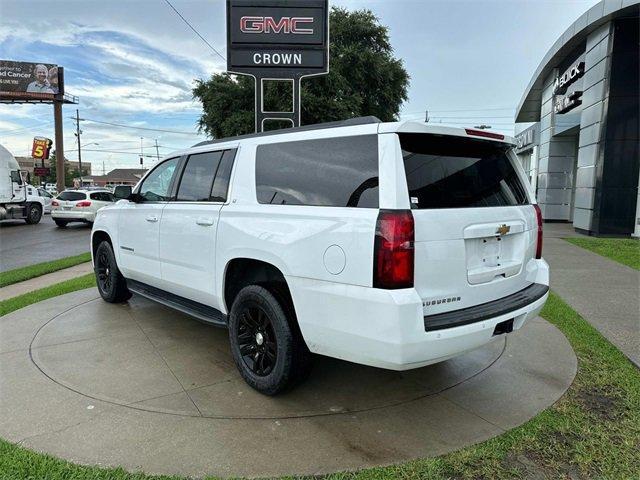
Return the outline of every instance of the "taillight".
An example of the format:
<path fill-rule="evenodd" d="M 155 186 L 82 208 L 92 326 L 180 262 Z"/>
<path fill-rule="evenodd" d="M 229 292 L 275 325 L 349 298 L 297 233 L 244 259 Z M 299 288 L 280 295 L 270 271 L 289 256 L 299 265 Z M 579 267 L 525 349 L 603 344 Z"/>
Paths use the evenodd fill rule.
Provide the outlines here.
<path fill-rule="evenodd" d="M 55 207 L 59 206 L 59 203 L 57 201 L 53 200 L 51 203 L 52 206 L 57 206 Z"/>
<path fill-rule="evenodd" d="M 87 207 L 91 206 L 91 202 L 89 201 L 80 201 L 74 206 L 79 207 Z"/>
<path fill-rule="evenodd" d="M 536 257 L 535 255 L 535 259 L 542 259 L 543 235 L 543 220 L 541 211 L 540 207 L 536 204 L 533 205 L 536 213 L 538 231 L 537 232 Z"/>
<path fill-rule="evenodd" d="M 408 288 L 413 287 L 414 281 L 414 219 L 410 210 L 380 210 L 377 220 L 374 247 L 373 287 L 377 288 L 392 289 Z"/>

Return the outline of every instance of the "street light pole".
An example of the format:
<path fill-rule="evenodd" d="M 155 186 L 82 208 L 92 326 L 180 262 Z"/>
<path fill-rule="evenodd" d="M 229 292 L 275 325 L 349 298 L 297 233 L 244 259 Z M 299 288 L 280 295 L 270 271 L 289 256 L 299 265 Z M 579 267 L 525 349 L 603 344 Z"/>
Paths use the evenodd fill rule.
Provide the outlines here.
<path fill-rule="evenodd" d="M 80 110 L 76 109 L 76 128 L 77 132 L 76 133 L 78 145 L 78 161 L 79 167 L 80 185 L 81 189 L 83 185 L 82 170 L 81 147 L 81 141 L 80 134 L 81 136 L 80 124 L 79 111 Z"/>
<path fill-rule="evenodd" d="M 140 166 L 141 170 L 144 170 L 143 163 L 143 155 L 144 157 L 143 148 L 143 137 L 140 137 Z"/>

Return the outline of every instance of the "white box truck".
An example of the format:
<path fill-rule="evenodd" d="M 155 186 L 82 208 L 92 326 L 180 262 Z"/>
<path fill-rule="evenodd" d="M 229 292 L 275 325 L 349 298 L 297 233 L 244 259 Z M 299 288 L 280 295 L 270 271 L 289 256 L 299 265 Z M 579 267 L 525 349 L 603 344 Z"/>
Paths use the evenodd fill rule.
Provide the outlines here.
<path fill-rule="evenodd" d="M 41 219 L 44 209 L 44 199 L 38 195 L 37 189 L 28 184 L 28 172 L 20 170 L 19 164 L 13 155 L 4 147 L 0 144 L 0 220 L 24 219 L 28 224 L 37 224 Z"/>

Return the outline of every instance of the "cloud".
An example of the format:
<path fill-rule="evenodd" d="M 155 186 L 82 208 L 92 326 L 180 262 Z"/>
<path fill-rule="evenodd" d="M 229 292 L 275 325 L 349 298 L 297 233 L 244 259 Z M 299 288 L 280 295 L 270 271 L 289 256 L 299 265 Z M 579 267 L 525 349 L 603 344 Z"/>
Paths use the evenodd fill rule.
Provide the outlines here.
<path fill-rule="evenodd" d="M 83 121 L 83 142 L 100 144 L 89 149 L 82 157 L 109 168 L 128 166 L 134 167 L 138 164 L 137 152 L 141 135 L 147 139 L 161 138 L 159 152 L 161 156 L 174 149 L 187 147 L 203 139 L 194 127 L 201 112 L 201 105 L 192 99 L 191 91 L 194 79 L 208 76 L 220 68 L 218 61 L 184 54 L 190 50 L 177 47 L 165 48 L 167 44 L 157 40 L 148 42 L 149 35 L 132 34 L 125 28 L 112 30 L 102 25 L 63 24 L 63 29 L 53 29 L 49 20 L 34 20 L 27 24 L 3 20 L 0 29 L 0 58 L 40 61 L 44 58 L 64 66 L 66 91 L 80 98 L 81 116 L 109 122 L 170 130 L 193 131 L 191 136 L 144 130 L 127 129 Z M 11 150 L 24 154 L 34 135 L 54 136 L 51 107 L 43 105 L 0 105 L 0 141 Z M 75 126 L 67 113 L 74 106 L 65 106 L 65 156 L 72 158 L 77 155 L 73 133 Z M 89 152 L 89 150 L 116 150 L 123 153 Z"/>

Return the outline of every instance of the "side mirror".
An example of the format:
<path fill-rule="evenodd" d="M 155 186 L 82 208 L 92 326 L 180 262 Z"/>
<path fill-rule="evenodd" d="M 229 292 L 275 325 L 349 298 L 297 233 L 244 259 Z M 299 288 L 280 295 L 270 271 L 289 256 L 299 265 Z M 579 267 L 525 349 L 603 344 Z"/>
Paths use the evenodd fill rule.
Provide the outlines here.
<path fill-rule="evenodd" d="M 132 187 L 130 186 L 120 185 L 122 186 L 116 186 L 114 189 L 114 193 L 113 193 L 116 200 L 127 199 L 131 199 L 132 191 Z"/>

